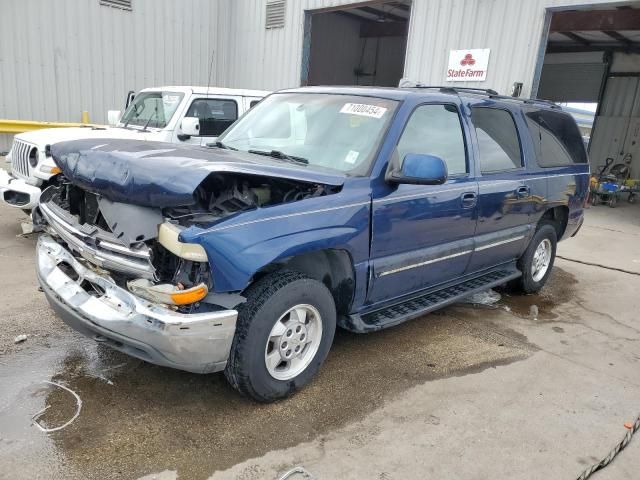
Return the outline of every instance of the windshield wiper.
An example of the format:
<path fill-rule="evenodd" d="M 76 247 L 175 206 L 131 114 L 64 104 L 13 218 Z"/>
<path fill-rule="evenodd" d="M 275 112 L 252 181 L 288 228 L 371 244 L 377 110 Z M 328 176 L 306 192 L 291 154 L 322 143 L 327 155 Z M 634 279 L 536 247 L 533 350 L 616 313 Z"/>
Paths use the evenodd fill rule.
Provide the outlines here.
<path fill-rule="evenodd" d="M 153 114 L 151 115 L 145 124 L 142 130 L 142 132 L 146 132 L 147 130 L 147 128 L 152 119 L 157 116 L 158 112 L 158 108 L 156 107 Z"/>
<path fill-rule="evenodd" d="M 256 154 L 265 156 L 269 156 L 275 158 L 290 161 L 294 163 L 307 165 L 309 163 L 308 159 L 301 157 L 289 155 L 281 151 L 277 150 L 264 151 L 260 150 L 248 150 L 248 153 Z"/>
<path fill-rule="evenodd" d="M 222 149 L 227 149 L 237 151 L 238 149 L 227 145 L 220 141 L 214 141 L 216 142 L 206 144 L 207 147 L 216 147 Z"/>
<path fill-rule="evenodd" d="M 128 126 L 130 122 L 134 117 L 134 114 L 137 119 L 138 115 L 135 115 L 135 112 L 134 112 L 127 120 L 124 124 L 123 128 L 127 129 Z"/>

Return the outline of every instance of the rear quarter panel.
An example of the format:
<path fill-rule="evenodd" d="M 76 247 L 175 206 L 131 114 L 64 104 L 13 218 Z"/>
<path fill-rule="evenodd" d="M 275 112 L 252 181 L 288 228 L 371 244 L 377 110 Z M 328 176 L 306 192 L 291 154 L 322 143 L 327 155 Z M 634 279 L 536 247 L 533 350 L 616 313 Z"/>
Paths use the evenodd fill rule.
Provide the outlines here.
<path fill-rule="evenodd" d="M 527 127 L 525 111 L 520 110 L 517 120 L 518 126 L 521 131 L 521 137 L 525 151 L 526 172 L 524 176 L 525 183 L 530 187 L 529 210 L 532 224 L 537 224 L 546 211 L 553 207 L 566 206 L 569 210 L 568 223 L 561 240 L 570 237 L 578 230 L 584 219 L 584 206 L 588 196 L 590 171 L 588 162 L 559 167 L 540 167 L 537 160 L 532 136 Z"/>

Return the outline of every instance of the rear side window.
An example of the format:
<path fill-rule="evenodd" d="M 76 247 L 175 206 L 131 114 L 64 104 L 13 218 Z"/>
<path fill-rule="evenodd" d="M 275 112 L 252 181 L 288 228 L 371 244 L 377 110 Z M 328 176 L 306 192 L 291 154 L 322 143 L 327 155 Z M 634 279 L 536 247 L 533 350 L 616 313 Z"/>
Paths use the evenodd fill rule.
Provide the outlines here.
<path fill-rule="evenodd" d="M 232 124 L 238 117 L 237 103 L 233 100 L 208 98 L 194 100 L 185 116 L 190 117 L 195 117 L 199 118 L 200 128 L 200 136 L 218 136 Z"/>
<path fill-rule="evenodd" d="M 571 116 L 563 111 L 541 110 L 531 110 L 525 113 L 527 124 L 533 140 L 538 165 L 542 167 L 554 167 L 571 165 L 575 163 L 587 163 L 587 157 L 583 141 L 579 129 Z"/>
<path fill-rule="evenodd" d="M 422 105 L 415 109 L 408 121 L 396 148 L 401 160 L 409 153 L 418 154 L 428 154 L 440 157 L 446 164 L 450 175 L 467 173 L 465 144 L 458 111 L 454 105 Z"/>
<path fill-rule="evenodd" d="M 508 111 L 494 108 L 482 107 L 472 107 L 472 117 L 478 141 L 481 172 L 486 173 L 515 169 L 522 167 L 522 159 L 520 142 L 516 126 L 513 117 Z"/>

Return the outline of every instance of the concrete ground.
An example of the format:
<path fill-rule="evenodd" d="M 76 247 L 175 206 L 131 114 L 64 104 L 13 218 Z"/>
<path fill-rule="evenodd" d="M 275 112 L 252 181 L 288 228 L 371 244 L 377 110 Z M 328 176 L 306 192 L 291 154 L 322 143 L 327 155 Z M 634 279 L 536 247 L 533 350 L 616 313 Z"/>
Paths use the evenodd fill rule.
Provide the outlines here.
<path fill-rule="evenodd" d="M 0 205 L 0 281 L 3 291 L 0 304 L 0 479 L 244 479 L 278 479 L 289 469 L 300 465 L 321 479 L 402 479 L 425 478 L 504 479 L 572 479 L 603 456 L 626 434 L 622 424 L 640 414 L 640 323 L 637 316 L 640 287 L 640 207 L 621 203 L 618 208 L 593 207 L 579 236 L 562 243 L 551 281 L 538 296 L 504 296 L 495 307 L 458 305 L 383 332 L 360 336 L 339 331 L 328 359 L 316 381 L 293 398 L 272 405 L 258 405 L 238 396 L 219 374 L 202 376 L 156 367 L 112 351 L 73 332 L 56 318 L 38 291 L 33 262 L 35 238 L 19 236 L 22 213 Z M 638 479 L 636 460 L 640 452 L 640 438 L 635 438 L 613 463 L 593 479 Z M 34 422 L 51 429 L 64 424 L 77 412 L 74 395 L 45 381 L 55 382 L 76 391 L 82 403 L 78 418 L 65 428 L 48 434 L 39 430 Z M 27 341 L 14 345 L 14 336 L 27 334 Z"/>

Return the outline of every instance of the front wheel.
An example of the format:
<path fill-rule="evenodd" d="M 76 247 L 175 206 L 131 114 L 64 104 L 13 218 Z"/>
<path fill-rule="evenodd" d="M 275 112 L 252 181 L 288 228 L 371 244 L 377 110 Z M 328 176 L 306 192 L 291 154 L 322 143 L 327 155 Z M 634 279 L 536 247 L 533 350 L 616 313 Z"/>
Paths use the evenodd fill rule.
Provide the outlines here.
<path fill-rule="evenodd" d="M 557 236 L 555 227 L 547 222 L 540 225 L 526 250 L 518 262 L 518 267 L 522 273 L 521 277 L 513 281 L 511 285 L 524 293 L 536 293 L 544 286 L 549 277 L 555 260 L 557 243 Z"/>
<path fill-rule="evenodd" d="M 239 309 L 236 331 L 225 373 L 232 386 L 241 393 L 261 402 L 270 402 L 290 395 L 308 383 L 317 372 L 328 354 L 336 328 L 336 312 L 333 297 L 325 285 L 296 272 L 282 271 L 264 276 L 246 292 L 247 301 Z"/>

